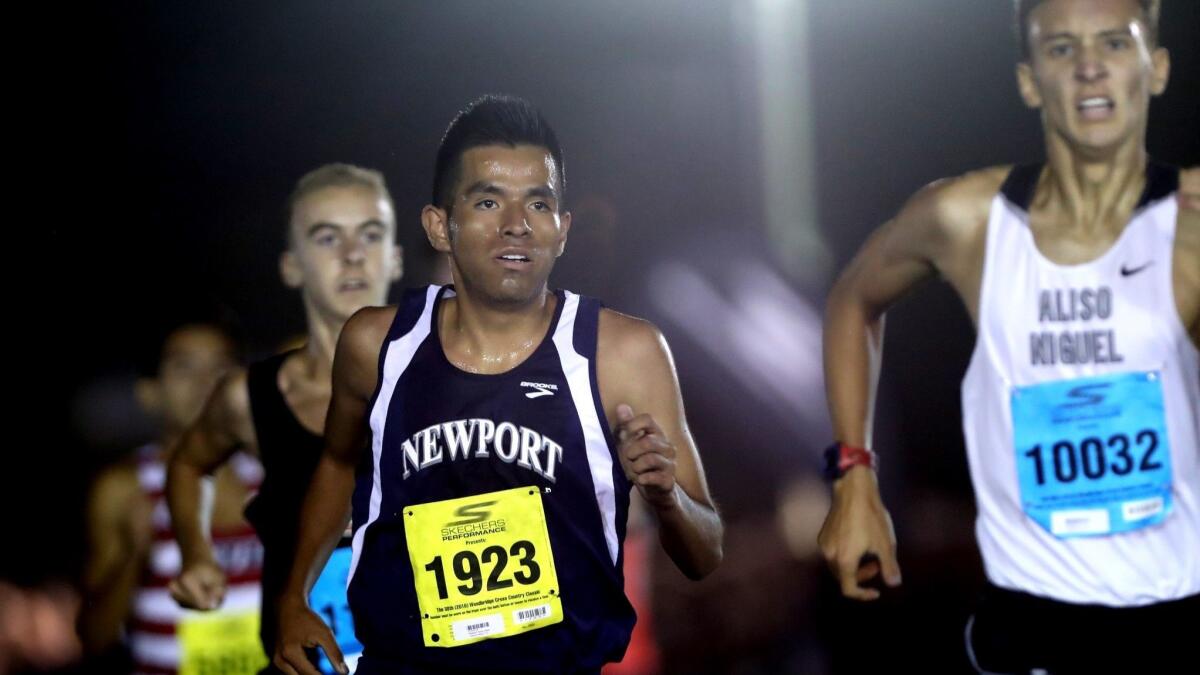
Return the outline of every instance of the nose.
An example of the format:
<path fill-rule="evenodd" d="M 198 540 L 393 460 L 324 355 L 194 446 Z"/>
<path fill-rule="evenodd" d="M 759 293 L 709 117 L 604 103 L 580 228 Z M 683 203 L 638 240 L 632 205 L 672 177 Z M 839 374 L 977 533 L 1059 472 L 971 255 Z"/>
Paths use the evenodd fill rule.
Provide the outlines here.
<path fill-rule="evenodd" d="M 522 207 L 513 205 L 505 207 L 502 213 L 501 218 L 500 232 L 502 236 L 509 237 L 521 237 L 528 236 L 532 231 Z"/>
<path fill-rule="evenodd" d="M 1079 50 L 1075 65 L 1075 76 L 1077 80 L 1089 83 L 1098 81 L 1107 76 L 1107 66 L 1096 45 L 1083 47 Z"/>
<path fill-rule="evenodd" d="M 352 265 L 358 265 L 365 261 L 366 257 L 366 253 L 364 243 L 357 237 L 350 237 L 343 243 L 342 252 L 342 256 L 345 263 Z"/>

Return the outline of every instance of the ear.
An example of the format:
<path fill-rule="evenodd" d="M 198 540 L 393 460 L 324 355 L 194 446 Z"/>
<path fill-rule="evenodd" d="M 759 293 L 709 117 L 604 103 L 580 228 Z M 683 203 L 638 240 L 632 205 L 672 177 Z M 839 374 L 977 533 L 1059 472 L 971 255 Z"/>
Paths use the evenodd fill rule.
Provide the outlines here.
<path fill-rule="evenodd" d="M 1156 47 L 1151 54 L 1151 64 L 1152 70 L 1151 93 L 1154 95 L 1161 95 L 1165 90 L 1168 83 L 1170 71 L 1170 56 L 1167 50 L 1162 47 Z"/>
<path fill-rule="evenodd" d="M 161 414 L 163 407 L 163 396 L 161 387 L 155 378 L 141 377 L 135 382 L 134 393 L 139 406 L 143 411 L 152 416 L 157 416 Z"/>
<path fill-rule="evenodd" d="M 568 211 L 560 215 L 558 242 L 555 255 L 556 258 L 561 256 L 565 249 L 565 245 L 572 221 L 572 213 Z"/>
<path fill-rule="evenodd" d="M 300 288 L 303 283 L 303 276 L 300 264 L 295 255 L 292 251 L 288 250 L 282 253 L 280 257 L 279 266 L 281 277 L 286 287 L 295 289 Z"/>
<path fill-rule="evenodd" d="M 1026 106 L 1032 109 L 1036 109 L 1042 107 L 1042 99 L 1038 90 L 1035 76 L 1030 62 L 1027 60 L 1017 64 L 1016 70 L 1019 92 Z"/>
<path fill-rule="evenodd" d="M 450 221 L 449 214 L 441 208 L 431 205 L 427 205 L 422 209 L 421 216 L 422 224 L 430 244 L 436 251 L 447 254 L 451 253 L 450 238 Z"/>
<path fill-rule="evenodd" d="M 392 247 L 391 255 L 392 257 L 392 267 L 389 279 L 394 282 L 400 280 L 403 275 L 403 248 L 398 243 Z"/>

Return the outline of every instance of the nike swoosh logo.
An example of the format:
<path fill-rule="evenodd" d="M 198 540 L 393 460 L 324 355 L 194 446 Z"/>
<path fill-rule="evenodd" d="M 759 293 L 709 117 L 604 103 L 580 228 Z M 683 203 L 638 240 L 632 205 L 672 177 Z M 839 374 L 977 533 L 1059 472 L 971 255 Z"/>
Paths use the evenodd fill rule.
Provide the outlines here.
<path fill-rule="evenodd" d="M 553 392 L 548 390 L 542 390 L 538 389 L 540 390 L 530 391 L 525 394 L 527 398 L 532 399 L 544 396 L 554 396 Z"/>
<path fill-rule="evenodd" d="M 1154 263 L 1150 261 L 1138 267 L 1131 268 L 1127 268 L 1123 263 L 1120 269 L 1120 272 L 1123 277 L 1127 277 L 1138 273 L 1144 270 Z"/>

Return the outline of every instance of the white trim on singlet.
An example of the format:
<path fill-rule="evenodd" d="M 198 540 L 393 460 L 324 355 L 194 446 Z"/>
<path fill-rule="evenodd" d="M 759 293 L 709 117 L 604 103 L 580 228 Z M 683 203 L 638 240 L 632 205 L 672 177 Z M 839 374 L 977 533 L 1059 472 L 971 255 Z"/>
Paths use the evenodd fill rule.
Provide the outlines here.
<path fill-rule="evenodd" d="M 589 361 L 575 350 L 573 342 L 575 320 L 580 298 L 575 294 L 564 290 L 564 305 L 553 338 L 582 430 L 586 449 L 586 454 L 602 522 L 606 542 L 612 563 L 616 565 L 618 554 L 618 540 L 616 528 L 616 505 L 613 473 L 612 456 L 599 419 L 591 385 Z"/>
<path fill-rule="evenodd" d="M 352 541 L 352 556 L 347 581 L 347 589 L 352 580 L 360 558 L 367 528 L 379 518 L 382 496 L 380 464 L 388 409 L 398 380 L 407 368 L 418 348 L 430 333 L 432 322 L 432 311 L 441 286 L 432 285 L 428 288 L 422 314 L 409 332 L 388 344 L 379 385 L 379 394 L 369 416 L 372 437 L 373 479 L 367 521 L 355 531 Z"/>

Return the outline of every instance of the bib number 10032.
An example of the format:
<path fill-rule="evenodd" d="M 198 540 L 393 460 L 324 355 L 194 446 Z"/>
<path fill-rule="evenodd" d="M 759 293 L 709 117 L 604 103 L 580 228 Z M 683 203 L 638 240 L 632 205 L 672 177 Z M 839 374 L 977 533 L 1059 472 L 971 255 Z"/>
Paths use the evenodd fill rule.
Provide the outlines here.
<path fill-rule="evenodd" d="M 524 585 L 535 584 L 541 578 L 541 569 L 535 558 L 536 549 L 532 542 L 525 540 L 518 540 L 507 550 L 500 546 L 494 545 L 484 548 L 478 557 L 472 550 L 460 551 L 453 556 L 450 567 L 455 577 L 464 584 L 457 585 L 457 590 L 464 595 L 474 595 L 485 589 L 489 591 L 500 590 L 513 586 L 514 582 Z M 449 596 L 443 557 L 439 555 L 423 567 L 434 574 L 440 599 L 446 600 Z M 514 570 L 511 579 L 504 576 L 511 555 L 518 567 Z M 491 570 L 484 582 L 484 566 L 490 566 Z"/>
<path fill-rule="evenodd" d="M 1037 485 L 1045 485 L 1049 467 L 1052 471 L 1052 476 L 1058 483 L 1072 483 L 1081 476 L 1089 480 L 1098 480 L 1110 472 L 1118 476 L 1128 475 L 1134 471 L 1150 471 L 1162 468 L 1162 464 L 1154 458 L 1159 445 L 1157 432 L 1146 428 L 1131 437 L 1123 433 L 1114 434 L 1106 440 L 1096 437 L 1084 438 L 1076 444 L 1069 440 L 1061 440 L 1049 446 L 1036 445 L 1023 454 L 1033 463 Z"/>

